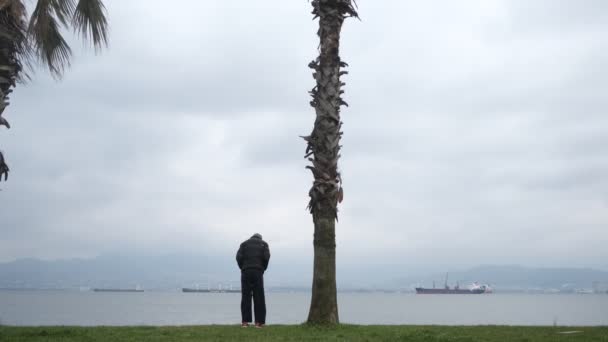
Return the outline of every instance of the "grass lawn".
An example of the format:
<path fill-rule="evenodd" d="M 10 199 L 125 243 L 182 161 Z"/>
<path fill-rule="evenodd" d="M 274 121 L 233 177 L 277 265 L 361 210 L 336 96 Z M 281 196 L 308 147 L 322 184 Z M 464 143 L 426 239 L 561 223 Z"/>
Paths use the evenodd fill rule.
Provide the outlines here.
<path fill-rule="evenodd" d="M 327 341 L 460 341 L 494 341 L 498 342 L 513 341 L 597 341 L 608 342 L 608 327 L 520 327 L 496 326 L 380 326 L 341 325 L 333 328 L 311 327 L 303 325 L 282 325 L 270 326 L 260 329 L 221 325 L 213 326 L 154 327 L 150 326 L 132 327 L 18 327 L 0 326 L 0 342 L 15 341 Z"/>
<path fill-rule="evenodd" d="M 23 341 L 328 341 L 460 341 L 501 341 L 597 341 L 608 342 L 608 327 L 524 327 L 490 326 L 382 326 L 342 325 L 333 328 L 313 327 L 302 325 L 271 325 L 262 329 L 242 328 L 237 325 L 213 325 L 209 326 L 155 327 L 146 326 L 136 327 L 16 327 L 0 326 L 0 342 Z"/>

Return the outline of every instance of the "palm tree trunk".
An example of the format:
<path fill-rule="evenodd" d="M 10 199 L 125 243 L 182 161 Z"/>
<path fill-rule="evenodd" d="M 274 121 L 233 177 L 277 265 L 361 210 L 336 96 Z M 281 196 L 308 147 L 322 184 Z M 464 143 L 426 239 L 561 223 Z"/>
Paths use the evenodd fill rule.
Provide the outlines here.
<path fill-rule="evenodd" d="M 314 237 L 314 265 L 311 304 L 309 310 L 308 323 L 317 324 L 335 324 L 339 323 L 337 299 L 336 274 L 335 221 L 335 217 L 316 218 L 314 224 L 315 228 Z"/>
<path fill-rule="evenodd" d="M 342 199 L 342 183 L 338 167 L 341 134 L 340 106 L 347 105 L 341 98 L 343 84 L 339 78 L 347 72 L 340 70 L 347 65 L 339 58 L 339 45 L 341 28 L 345 18 L 349 16 L 358 16 L 350 0 L 312 0 L 313 13 L 319 20 L 320 56 L 308 66 L 314 70 L 313 76 L 317 84 L 310 93 L 312 97 L 311 106 L 315 108 L 316 118 L 311 135 L 303 138 L 308 142 L 306 156 L 313 166 L 307 166 L 312 172 L 314 179 L 313 185 L 309 192 L 310 199 L 309 206 L 314 221 L 314 266 L 311 304 L 308 319 L 309 324 L 339 324 L 336 281 L 335 224 L 337 217 L 337 205 Z"/>

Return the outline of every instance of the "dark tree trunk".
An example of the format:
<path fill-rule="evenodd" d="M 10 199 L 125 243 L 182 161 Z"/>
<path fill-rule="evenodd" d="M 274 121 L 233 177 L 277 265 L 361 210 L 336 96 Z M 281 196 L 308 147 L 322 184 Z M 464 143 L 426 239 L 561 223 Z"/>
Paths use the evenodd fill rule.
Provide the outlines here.
<path fill-rule="evenodd" d="M 309 192 L 310 199 L 309 206 L 314 221 L 314 265 L 311 304 L 308 319 L 308 323 L 321 324 L 339 324 L 336 281 L 335 224 L 337 217 L 337 205 L 342 199 L 343 191 L 338 165 L 341 135 L 340 106 L 347 105 L 341 98 L 343 84 L 339 78 L 347 72 L 340 70 L 347 65 L 341 61 L 339 55 L 339 46 L 341 27 L 346 17 L 357 15 L 350 0 L 312 0 L 313 13 L 319 20 L 320 56 L 308 66 L 314 70 L 313 76 L 317 84 L 310 93 L 313 98 L 310 105 L 315 108 L 316 118 L 311 135 L 303 138 L 308 142 L 306 155 L 313 166 L 307 166 L 312 172 L 314 179 L 313 185 Z"/>
<path fill-rule="evenodd" d="M 314 224 L 315 229 L 314 236 L 314 268 L 311 303 L 309 311 L 308 323 L 319 324 L 335 324 L 339 323 L 338 307 L 337 302 L 336 269 L 335 217 L 324 217 L 322 218 L 316 218 Z"/>

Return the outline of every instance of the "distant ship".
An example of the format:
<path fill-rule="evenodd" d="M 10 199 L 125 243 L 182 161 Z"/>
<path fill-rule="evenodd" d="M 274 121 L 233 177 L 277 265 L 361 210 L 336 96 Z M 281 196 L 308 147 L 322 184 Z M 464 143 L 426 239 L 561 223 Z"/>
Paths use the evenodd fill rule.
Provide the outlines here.
<path fill-rule="evenodd" d="M 454 288 L 450 288 L 447 283 L 448 275 L 446 272 L 446 278 L 444 288 L 435 288 L 433 281 L 433 288 L 425 288 L 419 287 L 415 288 L 417 294 L 479 294 L 490 293 L 492 292 L 491 288 L 487 285 L 478 285 L 477 283 L 473 283 L 469 288 L 460 288 L 458 283 Z"/>
<path fill-rule="evenodd" d="M 182 288 L 182 292 L 187 293 L 240 293 L 241 291 L 242 290 L 224 289 L 200 289 L 186 288 Z"/>
<path fill-rule="evenodd" d="M 94 288 L 93 291 L 96 292 L 145 292 L 143 291 L 145 290 L 136 288 L 137 289 L 129 289 L 111 288 Z"/>
<path fill-rule="evenodd" d="M 207 289 L 199 289 L 197 284 L 197 288 L 182 288 L 182 292 L 187 293 L 239 293 L 242 291 L 239 289 L 232 289 L 231 285 L 227 290 L 226 288 L 222 288 L 221 283 L 217 289 L 211 289 L 210 285 L 207 286 Z"/>

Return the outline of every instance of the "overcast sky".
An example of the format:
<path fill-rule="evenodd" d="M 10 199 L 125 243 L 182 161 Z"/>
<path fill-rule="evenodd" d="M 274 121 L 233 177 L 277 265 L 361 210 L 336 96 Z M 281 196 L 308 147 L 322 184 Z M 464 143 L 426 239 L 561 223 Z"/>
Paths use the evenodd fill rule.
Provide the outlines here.
<path fill-rule="evenodd" d="M 175 0 L 170 3 L 154 0 L 105 0 L 111 24 L 110 47 L 98 56 L 76 41 L 72 68 L 59 83 L 40 70 L 29 84 L 17 86 L 5 115 L 14 128 L 0 131 L 0 144 L 12 169 L 8 183 L 0 183 L 0 262 L 29 257 L 57 259 L 136 251 L 155 254 L 186 252 L 232 255 L 242 240 L 259 231 L 270 244 L 274 260 L 309 263 L 312 259 L 312 220 L 306 209 L 312 176 L 305 168 L 305 143 L 298 136 L 310 133 L 314 119 L 307 92 L 315 84 L 306 65 L 317 56 L 318 39 L 308 0 L 223 1 Z M 341 167 L 345 191 L 337 232 L 338 263 L 344 266 L 385 264 L 442 269 L 473 266 L 481 263 L 608 268 L 608 114 L 608 2 L 603 0 L 437 1 L 358 0 L 361 21 L 348 19 L 343 30 L 341 55 L 350 65 L 344 97 L 351 106 L 343 109 L 344 133 Z"/>

